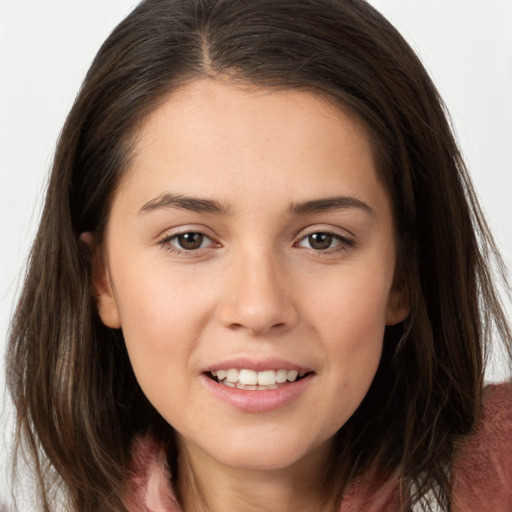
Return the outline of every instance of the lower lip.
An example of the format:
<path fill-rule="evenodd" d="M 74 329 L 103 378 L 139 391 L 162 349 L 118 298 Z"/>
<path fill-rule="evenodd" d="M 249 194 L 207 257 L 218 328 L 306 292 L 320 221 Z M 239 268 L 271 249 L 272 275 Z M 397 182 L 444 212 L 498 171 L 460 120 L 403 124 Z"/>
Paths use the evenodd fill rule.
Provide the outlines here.
<path fill-rule="evenodd" d="M 201 377 L 205 386 L 219 400 L 237 409 L 245 412 L 258 413 L 276 410 L 289 404 L 300 397 L 305 391 L 310 384 L 313 378 L 313 373 L 295 382 L 284 385 L 280 388 L 269 390 L 244 390 L 233 388 L 223 385 L 203 374 Z"/>

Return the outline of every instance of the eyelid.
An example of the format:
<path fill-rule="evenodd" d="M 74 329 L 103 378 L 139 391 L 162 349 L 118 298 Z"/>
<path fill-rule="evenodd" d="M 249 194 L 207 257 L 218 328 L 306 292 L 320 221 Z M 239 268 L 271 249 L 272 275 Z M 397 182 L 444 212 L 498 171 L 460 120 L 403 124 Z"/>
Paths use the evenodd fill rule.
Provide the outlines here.
<path fill-rule="evenodd" d="M 211 230 L 201 225 L 186 225 L 166 230 L 157 240 L 158 245 L 162 246 L 165 250 L 178 255 L 186 257 L 198 257 L 206 251 L 216 247 L 221 247 L 222 244 L 218 241 L 216 236 L 212 235 Z M 311 225 L 301 230 L 294 239 L 293 246 L 298 248 L 301 242 L 309 236 L 319 233 L 330 235 L 340 242 L 333 247 L 321 250 L 312 248 L 302 247 L 315 253 L 327 255 L 344 251 L 354 247 L 356 243 L 356 236 L 348 230 L 330 225 Z M 188 233 L 196 233 L 200 234 L 209 240 L 210 244 L 206 247 L 194 249 L 181 249 L 170 243 L 174 239 L 179 236 Z"/>
<path fill-rule="evenodd" d="M 354 234 L 345 229 L 337 228 L 333 226 L 319 225 L 313 225 L 304 229 L 297 235 L 293 244 L 294 246 L 298 247 L 301 242 L 311 235 L 320 233 L 329 235 L 341 242 L 334 247 L 322 250 L 304 247 L 304 249 L 309 250 L 321 255 L 322 254 L 326 255 L 347 250 L 355 246 L 356 242 L 356 238 Z"/>
<path fill-rule="evenodd" d="M 197 257 L 204 253 L 204 251 L 216 246 L 219 248 L 220 244 L 209 230 L 201 226 L 193 225 L 188 225 L 166 230 L 157 240 L 157 244 L 161 246 L 166 250 L 172 253 L 186 257 Z M 211 244 L 207 247 L 187 250 L 188 249 L 181 249 L 172 244 L 171 245 L 171 240 L 188 233 L 196 233 L 201 235 L 210 240 Z"/>
<path fill-rule="evenodd" d="M 165 238 L 169 238 L 183 234 L 190 233 L 199 233 L 204 235 L 215 240 L 216 236 L 209 227 L 199 224 L 179 224 L 181 225 L 172 226 L 162 230 L 159 235 L 156 236 L 156 239 L 161 240 Z"/>
<path fill-rule="evenodd" d="M 300 240 L 307 236 L 317 233 L 323 233 L 332 235 L 342 239 L 350 240 L 355 242 L 356 235 L 347 229 L 331 225 L 323 224 L 315 224 L 302 229 L 299 232 L 296 236 L 296 240 Z"/>

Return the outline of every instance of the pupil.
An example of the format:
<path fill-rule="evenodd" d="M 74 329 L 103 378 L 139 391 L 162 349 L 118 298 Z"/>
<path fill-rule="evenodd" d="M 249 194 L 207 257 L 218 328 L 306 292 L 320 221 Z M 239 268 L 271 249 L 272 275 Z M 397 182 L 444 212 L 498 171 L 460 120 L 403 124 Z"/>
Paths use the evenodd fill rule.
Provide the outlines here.
<path fill-rule="evenodd" d="M 332 240 L 332 235 L 325 233 L 315 233 L 308 236 L 309 242 L 311 247 L 318 250 L 323 250 L 327 249 L 331 246 Z"/>
<path fill-rule="evenodd" d="M 178 236 L 178 241 L 180 246 L 184 249 L 188 250 L 192 250 L 200 248 L 203 241 L 204 237 L 201 233 L 185 233 Z"/>

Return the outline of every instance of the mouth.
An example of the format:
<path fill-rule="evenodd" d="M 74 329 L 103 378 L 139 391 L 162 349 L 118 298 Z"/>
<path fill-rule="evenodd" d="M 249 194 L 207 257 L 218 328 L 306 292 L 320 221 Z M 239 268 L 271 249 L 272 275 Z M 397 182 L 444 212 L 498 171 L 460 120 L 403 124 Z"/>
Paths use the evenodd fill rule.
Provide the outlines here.
<path fill-rule="evenodd" d="M 222 369 L 206 371 L 206 376 L 212 380 L 220 384 L 230 388 L 235 388 L 243 390 L 256 391 L 275 390 L 299 381 L 311 375 L 314 372 L 305 370 L 272 369 L 260 371 L 256 371 L 249 369 L 243 369 L 232 368 L 225 370 Z"/>

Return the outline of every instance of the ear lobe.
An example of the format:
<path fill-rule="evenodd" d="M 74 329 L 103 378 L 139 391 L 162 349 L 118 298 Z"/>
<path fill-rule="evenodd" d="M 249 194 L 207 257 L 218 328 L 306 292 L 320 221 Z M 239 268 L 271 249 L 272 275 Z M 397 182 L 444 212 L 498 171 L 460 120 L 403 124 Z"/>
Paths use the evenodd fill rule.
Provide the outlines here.
<path fill-rule="evenodd" d="M 117 305 L 110 281 L 107 268 L 105 263 L 101 249 L 94 239 L 94 235 L 90 232 L 85 232 L 80 235 L 80 240 L 85 247 L 89 256 L 92 274 L 91 279 L 91 292 L 96 302 L 99 315 L 103 323 L 108 327 L 116 329 L 121 327 L 120 317 Z"/>
<path fill-rule="evenodd" d="M 386 325 L 391 326 L 400 323 L 406 319 L 410 312 L 410 302 L 408 290 L 406 284 L 401 280 L 403 282 L 394 283 L 389 295 L 388 300 L 386 314 Z"/>

